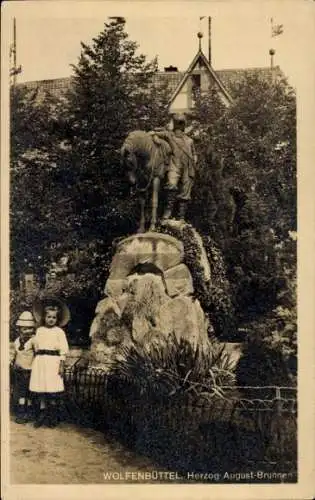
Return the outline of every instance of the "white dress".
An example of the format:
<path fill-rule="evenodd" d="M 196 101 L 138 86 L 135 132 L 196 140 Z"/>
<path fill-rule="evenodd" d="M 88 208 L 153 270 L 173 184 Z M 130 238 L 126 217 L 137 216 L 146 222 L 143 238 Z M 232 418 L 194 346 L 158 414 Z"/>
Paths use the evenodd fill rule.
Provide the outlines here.
<path fill-rule="evenodd" d="M 59 393 L 64 391 L 64 385 L 62 377 L 58 374 L 60 362 L 60 360 L 64 360 L 69 348 L 65 333 L 60 327 L 56 326 L 50 328 L 43 326 L 37 329 L 36 334 L 33 340 L 33 344 L 35 352 L 35 357 L 33 362 L 29 388 L 31 392 L 40 393 Z"/>

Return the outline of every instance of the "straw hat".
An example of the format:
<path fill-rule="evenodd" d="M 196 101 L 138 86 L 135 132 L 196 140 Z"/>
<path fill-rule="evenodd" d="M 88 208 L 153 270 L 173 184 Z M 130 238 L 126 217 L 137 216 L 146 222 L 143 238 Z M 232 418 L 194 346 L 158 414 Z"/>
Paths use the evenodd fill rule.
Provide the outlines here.
<path fill-rule="evenodd" d="M 71 319 L 71 315 L 68 306 L 62 301 L 58 298 L 53 296 L 49 296 L 45 297 L 36 299 L 33 305 L 33 313 L 35 318 L 37 322 L 41 322 L 43 318 L 45 313 L 44 311 L 45 307 L 50 306 L 57 306 L 60 311 L 60 319 L 58 323 L 61 327 L 65 326 Z"/>
<path fill-rule="evenodd" d="M 35 323 L 34 318 L 31 312 L 29 311 L 25 311 L 23 312 L 22 312 L 17 320 L 16 325 L 16 326 L 25 327 L 35 327 Z"/>

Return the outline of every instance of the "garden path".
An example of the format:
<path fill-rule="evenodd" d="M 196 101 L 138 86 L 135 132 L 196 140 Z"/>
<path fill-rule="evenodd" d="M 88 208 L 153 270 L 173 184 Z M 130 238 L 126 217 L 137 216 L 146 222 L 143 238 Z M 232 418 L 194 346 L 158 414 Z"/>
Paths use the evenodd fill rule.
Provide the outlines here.
<path fill-rule="evenodd" d="M 53 429 L 43 427 L 35 429 L 31 423 L 20 425 L 12 421 L 10 445 L 11 451 L 11 484 L 61 484 L 106 483 L 104 473 L 113 472 L 144 472 L 158 469 L 145 457 L 140 456 L 129 450 L 117 442 L 108 438 L 104 433 L 90 429 L 83 428 L 72 424 L 62 424 L 58 427 Z"/>

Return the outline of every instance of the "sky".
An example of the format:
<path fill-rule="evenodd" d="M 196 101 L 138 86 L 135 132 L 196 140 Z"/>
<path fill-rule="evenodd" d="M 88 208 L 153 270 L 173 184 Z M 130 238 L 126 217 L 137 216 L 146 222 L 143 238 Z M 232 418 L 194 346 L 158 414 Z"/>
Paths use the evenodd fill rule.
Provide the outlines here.
<path fill-rule="evenodd" d="M 5 28 L 3 35 L 5 39 L 4 50 L 8 55 L 10 44 L 13 39 L 13 17 L 16 17 L 17 33 L 17 63 L 22 65 L 22 72 L 18 77 L 19 82 L 71 76 L 71 64 L 76 64 L 81 50 L 80 42 L 91 43 L 93 38 L 101 32 L 109 15 L 120 15 L 126 17 L 126 29 L 131 39 L 138 42 L 140 52 L 145 54 L 150 60 L 157 55 L 160 69 L 172 64 L 182 71 L 187 69 L 198 48 L 197 34 L 199 30 L 203 32 L 202 49 L 208 54 L 208 16 L 212 17 L 212 66 L 216 69 L 259 67 L 270 66 L 269 48 L 277 50 L 273 61 L 282 68 L 290 83 L 294 85 L 303 71 L 308 57 L 313 19 L 309 14 L 308 2 L 296 1 L 237 1 L 179 2 L 121 2 L 116 0 L 115 4 L 109 1 L 87 2 L 54 0 L 49 2 L 16 1 L 7 3 L 3 9 Z M 271 17 L 275 24 L 283 24 L 283 33 L 277 37 L 271 37 Z M 206 17 L 200 22 L 202 16 Z"/>

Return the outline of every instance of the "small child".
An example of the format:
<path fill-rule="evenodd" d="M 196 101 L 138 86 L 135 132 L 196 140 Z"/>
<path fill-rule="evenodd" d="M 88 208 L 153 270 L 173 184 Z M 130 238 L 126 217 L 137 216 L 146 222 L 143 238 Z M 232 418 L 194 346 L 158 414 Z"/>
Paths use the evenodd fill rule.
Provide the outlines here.
<path fill-rule="evenodd" d="M 32 417 L 32 408 L 29 390 L 30 375 L 34 356 L 33 347 L 33 341 L 35 333 L 35 322 L 32 313 L 28 311 L 24 311 L 20 315 L 16 323 L 20 334 L 14 343 L 13 375 L 13 387 L 14 395 L 17 399 L 16 419 L 15 421 L 20 424 L 28 422 Z"/>
<path fill-rule="evenodd" d="M 66 335 L 60 326 L 65 326 L 68 322 L 70 318 L 70 312 L 66 305 L 57 299 L 51 300 L 47 299 L 34 305 L 34 317 L 44 325 L 37 328 L 34 343 L 35 356 L 32 367 L 32 371 L 30 381 L 30 391 L 37 401 L 37 409 L 36 420 L 33 426 L 38 427 L 45 424 L 50 427 L 55 427 L 58 422 L 58 417 L 57 412 L 59 408 L 59 404 L 64 391 L 64 384 L 63 379 L 65 358 L 69 349 Z"/>

